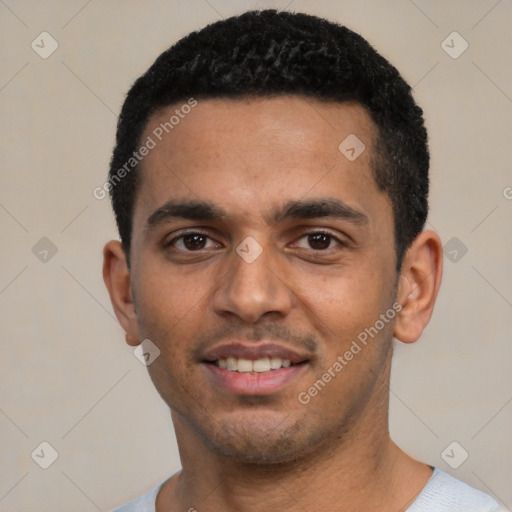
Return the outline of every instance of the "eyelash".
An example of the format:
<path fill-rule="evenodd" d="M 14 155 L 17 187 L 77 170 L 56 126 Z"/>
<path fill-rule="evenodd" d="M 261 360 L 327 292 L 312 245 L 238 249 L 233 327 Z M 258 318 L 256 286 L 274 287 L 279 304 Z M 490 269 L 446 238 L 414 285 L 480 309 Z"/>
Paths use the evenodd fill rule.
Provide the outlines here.
<path fill-rule="evenodd" d="M 174 248 L 179 251 L 191 253 L 198 252 L 205 249 L 200 249 L 196 251 L 184 249 L 176 249 L 175 245 L 178 241 L 182 241 L 185 237 L 189 236 L 198 235 L 213 241 L 215 240 L 207 234 L 199 230 L 192 231 L 183 233 L 164 244 L 165 248 Z M 304 232 L 300 237 L 296 239 L 296 242 L 311 235 L 324 235 L 330 238 L 330 243 L 335 242 L 337 247 L 346 247 L 347 244 L 331 233 L 324 230 L 320 230 L 316 231 Z M 329 247 L 326 249 L 318 249 L 308 248 L 310 249 L 301 248 L 299 249 L 307 250 L 311 250 L 318 253 L 327 252 L 335 247 Z"/>
<path fill-rule="evenodd" d="M 214 240 L 213 238 L 208 235 L 208 234 L 198 230 L 183 233 L 169 241 L 164 244 L 166 248 L 171 247 L 173 247 L 176 242 L 182 240 L 186 237 L 189 236 L 198 235 L 205 238 L 212 240 Z M 194 252 L 200 252 L 198 251 L 193 251 L 181 249 L 177 249 L 181 251 L 193 253 Z"/>

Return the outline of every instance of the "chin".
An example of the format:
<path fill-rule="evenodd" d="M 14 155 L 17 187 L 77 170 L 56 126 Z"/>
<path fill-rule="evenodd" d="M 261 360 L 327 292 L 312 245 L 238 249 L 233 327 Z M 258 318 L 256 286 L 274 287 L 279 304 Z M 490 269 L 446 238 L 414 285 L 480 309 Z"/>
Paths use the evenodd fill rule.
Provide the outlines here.
<path fill-rule="evenodd" d="M 292 463 L 305 456 L 319 444 L 324 436 L 315 428 L 308 428 L 305 422 L 290 422 L 287 416 L 278 418 L 274 415 L 265 419 L 238 421 L 221 421 L 213 428 L 201 428 L 200 434 L 203 441 L 211 450 L 221 457 L 247 464 L 262 465 L 268 465 Z"/>

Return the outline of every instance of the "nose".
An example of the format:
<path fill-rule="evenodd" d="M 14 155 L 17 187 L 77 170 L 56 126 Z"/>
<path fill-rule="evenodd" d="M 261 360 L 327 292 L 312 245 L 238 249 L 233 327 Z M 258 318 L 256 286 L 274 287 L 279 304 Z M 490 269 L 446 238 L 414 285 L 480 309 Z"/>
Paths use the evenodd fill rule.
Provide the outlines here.
<path fill-rule="evenodd" d="M 277 262 L 277 258 L 273 258 L 270 249 L 265 249 L 255 260 L 245 259 L 237 252 L 233 252 L 227 273 L 223 276 L 214 292 L 213 303 L 214 310 L 218 315 L 225 316 L 235 315 L 246 323 L 256 323 L 264 316 L 275 315 L 279 317 L 285 317 L 291 310 L 293 303 L 293 293 L 286 281 L 286 276 Z"/>

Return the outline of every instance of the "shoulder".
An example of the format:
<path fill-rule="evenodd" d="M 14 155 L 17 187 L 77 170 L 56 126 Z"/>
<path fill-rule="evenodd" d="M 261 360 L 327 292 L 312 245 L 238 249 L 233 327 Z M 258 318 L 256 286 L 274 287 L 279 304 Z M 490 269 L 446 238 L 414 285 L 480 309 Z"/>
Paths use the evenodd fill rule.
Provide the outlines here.
<path fill-rule="evenodd" d="M 163 484 L 161 484 L 151 490 L 138 498 L 112 511 L 113 512 L 155 512 L 155 508 L 156 498 L 160 489 Z"/>
<path fill-rule="evenodd" d="M 480 491 L 436 468 L 435 469 L 433 475 L 423 490 L 414 502 L 407 510 L 407 512 L 498 512 L 502 510 L 497 502 L 490 496 Z"/>

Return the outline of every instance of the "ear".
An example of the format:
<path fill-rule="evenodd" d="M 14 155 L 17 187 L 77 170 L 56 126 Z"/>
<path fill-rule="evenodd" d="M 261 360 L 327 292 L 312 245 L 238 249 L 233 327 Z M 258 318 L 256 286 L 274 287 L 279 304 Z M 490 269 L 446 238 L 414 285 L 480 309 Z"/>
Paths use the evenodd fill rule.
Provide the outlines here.
<path fill-rule="evenodd" d="M 405 255 L 401 270 L 397 296 L 398 302 L 403 306 L 397 317 L 394 330 L 394 337 L 405 343 L 415 342 L 420 336 L 431 317 L 441 282 L 442 277 L 443 255 L 442 243 L 438 235 L 434 231 L 428 230 L 422 232 L 418 235 Z"/>
<path fill-rule="evenodd" d="M 125 252 L 122 247 L 121 243 L 117 241 L 110 241 L 105 246 L 103 252 L 104 261 L 103 264 L 103 279 L 108 290 L 114 311 L 119 322 L 125 331 L 126 335 L 126 342 L 132 346 L 136 346 L 140 344 L 137 325 L 135 307 L 131 290 L 131 282 L 129 269 Z"/>

